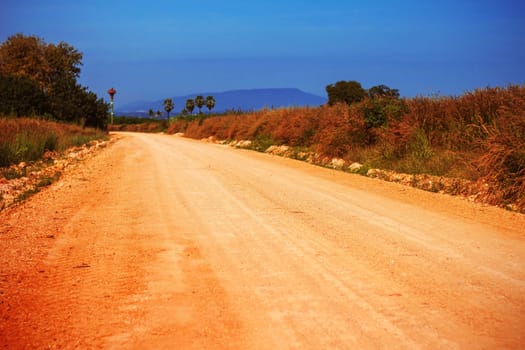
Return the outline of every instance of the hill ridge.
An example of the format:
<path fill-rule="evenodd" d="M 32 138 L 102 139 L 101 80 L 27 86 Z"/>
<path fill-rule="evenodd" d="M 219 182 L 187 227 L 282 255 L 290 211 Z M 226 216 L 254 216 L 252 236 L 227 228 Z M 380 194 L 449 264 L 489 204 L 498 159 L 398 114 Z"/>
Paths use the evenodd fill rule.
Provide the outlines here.
<path fill-rule="evenodd" d="M 318 106 L 326 103 L 328 98 L 305 92 L 297 88 L 254 88 L 252 89 L 243 89 L 231 90 L 220 92 L 209 92 L 190 94 L 179 96 L 171 97 L 175 104 L 175 108 L 172 114 L 178 114 L 185 106 L 186 99 L 194 98 L 198 95 L 206 96 L 210 95 L 214 97 L 217 102 L 213 112 L 222 112 L 233 109 L 240 109 L 244 111 L 258 110 L 267 107 L 272 107 L 276 108 L 298 106 Z M 117 114 L 123 114 L 146 115 L 149 109 L 164 111 L 162 103 L 164 99 L 149 101 L 139 101 L 128 103 L 116 108 Z"/>

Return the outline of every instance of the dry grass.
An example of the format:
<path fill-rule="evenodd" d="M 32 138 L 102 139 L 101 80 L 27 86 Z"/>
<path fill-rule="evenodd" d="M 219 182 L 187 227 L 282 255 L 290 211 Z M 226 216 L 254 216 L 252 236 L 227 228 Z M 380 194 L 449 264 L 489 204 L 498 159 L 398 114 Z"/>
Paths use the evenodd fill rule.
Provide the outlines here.
<path fill-rule="evenodd" d="M 496 204 L 515 203 L 525 209 L 525 86 L 510 86 L 505 88 L 489 88 L 477 90 L 458 97 L 421 97 L 399 100 L 366 100 L 350 106 L 341 105 L 306 108 L 267 110 L 247 114 L 215 117 L 195 121 L 177 120 L 170 125 L 169 133 L 184 132 L 186 136 L 199 139 L 213 136 L 218 139 L 233 140 L 249 139 L 259 146 L 258 140 L 297 147 L 306 148 L 326 157 L 337 157 L 362 163 L 370 167 L 376 167 L 414 174 L 420 173 L 461 178 L 490 184 L 493 189 L 491 196 L 487 201 Z"/>
<path fill-rule="evenodd" d="M 72 146 L 79 146 L 88 142 L 91 140 L 105 138 L 106 134 L 98 129 L 84 128 L 74 125 L 52 122 L 29 118 L 0 118 L 0 167 L 4 167 L 16 163 L 23 161 L 31 161 L 39 159 L 43 155 L 46 150 L 53 151 L 62 151 Z"/>

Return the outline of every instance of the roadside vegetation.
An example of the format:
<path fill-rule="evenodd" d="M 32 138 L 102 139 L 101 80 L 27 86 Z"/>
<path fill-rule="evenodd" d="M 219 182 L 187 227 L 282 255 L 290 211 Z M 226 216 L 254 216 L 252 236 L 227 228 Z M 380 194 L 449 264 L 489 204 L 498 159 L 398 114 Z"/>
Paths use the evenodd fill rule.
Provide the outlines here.
<path fill-rule="evenodd" d="M 73 147 L 83 150 L 88 149 L 93 145 L 99 145 L 95 140 L 107 139 L 106 125 L 109 106 L 95 94 L 78 83 L 82 54 L 64 41 L 57 44 L 47 43 L 39 37 L 15 34 L 0 44 L 0 210 L 37 192 L 60 177 L 65 162 L 59 159 L 64 151 Z M 71 153 L 79 155 L 77 151 Z"/>
<path fill-rule="evenodd" d="M 47 43 L 39 37 L 15 34 L 0 44 L 0 115 L 16 117 L 37 117 L 103 129 L 106 127 L 109 105 L 95 94 L 78 83 L 83 54 L 67 43 L 61 42 L 57 44 Z"/>
<path fill-rule="evenodd" d="M 221 115 L 211 115 L 216 99 L 200 95 L 186 101 L 185 106 L 176 106 L 170 98 L 164 99 L 164 108 L 169 120 L 159 120 L 163 112 L 149 110 L 150 119 L 132 118 L 117 118 L 109 130 L 180 133 L 193 138 L 213 138 L 219 140 L 246 140 L 255 150 L 266 151 L 272 146 L 287 145 L 297 157 L 323 165 L 337 160 L 337 164 L 360 163 L 357 171 L 364 174 L 373 169 L 386 169 L 405 174 L 420 174 L 468 180 L 491 189 L 486 202 L 501 205 L 510 203 L 525 212 L 525 85 L 479 89 L 456 97 L 439 96 L 400 98 L 399 90 L 380 85 L 365 89 L 357 81 L 340 81 L 326 87 L 328 104 L 317 108 L 287 108 L 246 113 L 231 111 Z M 82 54 L 67 43 L 51 44 L 38 37 L 15 34 L 0 44 L 0 167 L 38 159 L 47 151 L 62 151 L 69 147 L 106 137 L 109 105 L 78 83 Z M 170 118 L 170 113 L 177 107 L 183 107 L 180 115 Z M 440 187 L 433 184 L 431 188 L 437 191 Z M 203 113 L 201 108 L 207 108 L 209 113 Z"/>
<path fill-rule="evenodd" d="M 250 140 L 252 148 L 263 151 L 272 145 L 285 145 L 293 147 L 297 153 L 314 152 L 320 164 L 325 159 L 339 158 L 349 162 L 359 162 L 367 169 L 373 168 L 390 169 L 400 173 L 433 175 L 465 179 L 489 186 L 492 190 L 490 203 L 515 203 L 520 209 L 525 209 L 525 86 L 509 86 L 505 88 L 487 88 L 465 93 L 458 97 L 420 97 L 401 99 L 397 90 L 381 85 L 365 90 L 357 82 L 339 82 L 326 88 L 330 99 L 328 105 L 317 108 L 291 108 L 272 110 L 268 109 L 253 113 L 202 118 L 195 120 L 175 119 L 170 125 L 168 133 L 184 132 L 185 136 L 199 139 L 213 137 L 219 140 Z"/>
<path fill-rule="evenodd" d="M 150 119 L 139 117 L 133 117 L 121 116 L 119 117 L 115 117 L 113 125 L 108 125 L 108 131 L 116 131 L 139 132 L 148 132 L 153 133 L 162 132 L 166 130 L 168 126 L 168 121 L 161 119 Z"/>
<path fill-rule="evenodd" d="M 164 111 L 166 112 L 166 119 L 162 119 L 162 112 L 158 110 L 149 109 L 148 114 L 149 118 L 128 116 L 115 117 L 113 125 L 108 125 L 108 131 L 115 131 L 140 132 L 152 133 L 165 132 L 168 128 L 170 124 L 177 120 L 183 120 L 187 122 L 194 120 L 203 120 L 203 118 L 212 116 L 211 112 L 216 103 L 214 96 L 207 96 L 205 99 L 201 94 L 192 99 L 187 99 L 184 107 L 178 115 L 175 115 L 170 118 L 170 114 L 176 106 L 171 98 L 166 98 L 163 102 Z M 199 110 L 198 114 L 192 114 L 196 106 Z M 203 106 L 209 110 L 206 114 L 202 112 Z M 222 115 L 230 113 L 222 113 Z"/>
<path fill-rule="evenodd" d="M 46 151 L 57 152 L 61 152 L 71 147 L 80 146 L 94 140 L 98 140 L 107 138 L 107 133 L 98 129 L 92 128 L 83 128 L 77 125 L 67 124 L 35 119 L 36 118 L 0 118 L 0 167 L 4 167 L 21 162 L 35 161 L 41 158 Z"/>
<path fill-rule="evenodd" d="M 56 44 L 48 43 L 36 36 L 27 36 L 16 33 L 0 44 L 0 167 L 5 167 L 15 163 L 38 160 L 46 151 L 61 151 L 73 146 L 79 146 L 93 140 L 107 137 L 105 130 L 109 106 L 92 92 L 78 83 L 83 54 L 65 42 Z"/>

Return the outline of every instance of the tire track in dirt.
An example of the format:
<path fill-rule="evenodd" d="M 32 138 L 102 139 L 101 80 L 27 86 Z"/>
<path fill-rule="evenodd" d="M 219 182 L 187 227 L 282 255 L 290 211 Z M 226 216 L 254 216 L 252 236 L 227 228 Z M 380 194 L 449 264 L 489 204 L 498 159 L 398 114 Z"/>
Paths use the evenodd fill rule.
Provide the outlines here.
<path fill-rule="evenodd" d="M 10 269 L 2 268 L 3 283 L 1 336 L 0 345 L 11 348 L 128 347 L 165 347 L 169 344 L 183 348 L 206 348 L 211 338 L 214 344 L 235 344 L 236 329 L 240 327 L 227 309 L 227 305 L 221 297 L 221 288 L 198 250 L 168 215 L 155 205 L 163 193 L 163 183 L 155 183 L 155 174 L 146 151 L 127 156 L 127 148 L 119 144 L 100 156 L 98 161 L 88 162 L 80 173 L 62 181 L 5 216 L 9 230 L 2 231 L 2 238 L 21 248 L 11 255 L 27 256 L 48 232 L 53 232 L 49 244 L 27 258 L 28 264 L 20 260 L 12 262 Z M 122 175 L 134 168 L 142 170 L 149 169 L 141 183 Z M 204 329 L 194 322 L 195 317 L 208 320 Z M 224 332 L 225 321 L 230 322 L 232 332 Z M 21 246 L 18 238 L 27 236 L 27 244 Z M 50 222 L 54 222 L 55 230 L 47 231 Z M 37 220 L 25 222 L 24 218 L 34 218 Z M 17 286 L 14 276 L 22 282 Z"/>
<path fill-rule="evenodd" d="M 232 348 L 237 349 L 316 348 L 433 348 L 519 348 L 523 343 L 525 304 L 525 244 L 523 216 L 359 177 L 279 158 L 166 136 L 129 134 L 83 166 L 19 207 L 0 214 L 0 324 L 0 346 L 20 348 Z"/>
<path fill-rule="evenodd" d="M 262 248 L 253 242 L 244 246 L 258 247 L 257 252 L 267 251 L 274 255 L 283 255 L 280 246 L 295 247 L 306 244 L 311 249 L 313 241 L 322 242 L 316 235 L 321 231 L 329 243 L 336 243 L 347 248 L 340 255 L 354 258 L 339 261 L 338 265 L 349 266 L 362 265 L 361 275 L 377 275 L 359 282 L 375 292 L 362 294 L 363 300 L 374 301 L 372 305 L 401 329 L 422 326 L 418 333 L 409 335 L 431 347 L 454 347 L 454 342 L 447 342 L 443 335 L 448 333 L 452 338 L 459 336 L 456 324 L 468 325 L 468 334 L 477 334 L 487 342 L 478 345 L 484 347 L 491 343 L 491 337 L 503 337 L 519 343 L 523 319 L 515 325 L 498 321 L 502 314 L 511 319 L 518 317 L 523 307 L 522 298 L 516 292 L 523 289 L 523 265 L 518 255 L 509 260 L 504 252 L 514 250 L 513 243 L 497 240 L 501 254 L 494 254 L 493 245 L 483 240 L 493 237 L 493 233 L 477 223 L 463 223 L 459 220 L 443 220 L 443 217 L 415 207 L 394 202 L 386 206 L 370 210 L 348 197 L 342 198 L 345 188 L 319 190 L 319 183 L 312 182 L 310 187 L 305 187 L 303 182 L 294 190 L 294 181 L 279 181 L 288 176 L 285 172 L 273 181 L 271 172 L 261 172 L 255 164 L 243 164 L 248 170 L 239 171 L 232 162 L 220 166 L 204 154 L 199 154 L 195 157 L 202 163 L 209 163 L 208 170 L 202 169 L 201 189 L 191 192 L 191 202 L 196 211 L 217 208 L 229 208 L 240 202 L 239 208 L 261 208 L 257 214 L 248 214 L 256 224 L 243 227 L 264 226 L 268 222 L 273 228 L 290 226 L 290 213 L 300 214 L 299 223 L 311 223 L 310 227 L 295 227 L 290 230 L 304 234 L 287 244 L 283 240 L 291 234 L 285 230 L 265 234 L 280 239 L 274 247 Z M 248 186 L 240 187 L 246 194 L 241 191 L 235 192 L 239 199 L 214 203 L 205 193 L 220 192 L 223 199 L 231 195 L 232 187 L 225 188 L 217 178 L 229 184 L 248 182 Z M 224 209 L 211 222 L 214 229 L 226 222 L 243 222 L 236 209 L 230 219 Z M 226 246 L 230 255 L 232 243 L 243 239 L 243 233 L 233 234 L 235 227 L 219 229 L 223 237 L 228 234 L 233 237 Z M 493 296 L 485 300 L 504 308 L 496 312 L 489 312 L 477 294 Z M 268 193 L 267 188 L 274 189 L 282 188 L 284 193 L 294 192 L 295 199 L 288 197 L 276 203 L 277 193 Z M 312 201 L 307 198 L 323 198 L 322 204 L 312 212 Z M 401 207 L 411 221 L 400 221 L 396 215 Z M 211 243 L 209 255 L 220 246 L 221 237 Z M 277 216 L 266 208 L 280 208 L 284 216 Z M 436 260 L 441 268 L 439 277 L 429 272 L 436 269 Z M 460 336 L 456 341 L 469 345 L 468 336 Z M 499 282 L 491 284 L 485 282 L 487 274 Z M 272 260 L 267 254 L 255 267 Z M 345 227 L 358 227 L 358 232 L 349 234 Z M 296 255 L 303 258 L 314 254 L 311 250 Z M 345 282 L 351 287 L 357 276 L 352 276 Z M 385 280 L 393 280 L 391 288 L 385 287 Z M 460 230 L 461 236 L 456 240 L 454 230 Z M 193 169 L 190 176 L 199 177 L 198 172 Z M 330 217 L 331 221 L 321 221 L 318 217 Z M 476 236 L 484 239 L 474 246 Z M 296 267 L 286 266 L 285 270 L 296 271 Z M 305 207 L 298 207 L 296 203 L 310 203 Z M 486 329 L 490 336 L 484 336 L 480 329 Z M 401 338 L 404 346 L 408 344 L 408 338 Z M 465 239 L 465 233 L 473 237 L 472 241 Z M 267 198 L 269 203 L 262 203 L 261 198 Z M 224 254 L 214 265 L 225 259 Z M 493 328 L 487 330 L 487 324 L 491 324 Z M 345 213 L 351 213 L 351 221 Z M 434 337 L 435 344 L 428 342 Z M 417 217 L 426 217 L 420 222 Z M 426 308 L 430 312 L 421 314 Z M 322 266 L 329 265 L 329 259 Z M 440 324 L 438 330 L 433 324 Z M 313 219 L 304 220 L 308 215 Z M 472 271 L 467 276 L 464 271 Z"/>

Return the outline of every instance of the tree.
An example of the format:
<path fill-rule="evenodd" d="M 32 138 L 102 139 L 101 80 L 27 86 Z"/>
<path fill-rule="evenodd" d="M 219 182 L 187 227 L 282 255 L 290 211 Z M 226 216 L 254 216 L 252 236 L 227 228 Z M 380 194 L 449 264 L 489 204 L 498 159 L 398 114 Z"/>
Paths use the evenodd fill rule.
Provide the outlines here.
<path fill-rule="evenodd" d="M 400 97 L 399 90 L 397 89 L 392 89 L 385 85 L 378 85 L 372 87 L 368 90 L 368 94 L 370 98 L 392 98 L 396 99 Z"/>
<path fill-rule="evenodd" d="M 25 36 L 22 34 L 15 34 L 7 39 L 0 47 L 0 73 L 7 75 L 12 75 L 18 77 L 26 77 L 38 83 L 46 94 L 52 93 L 57 85 L 63 84 L 67 81 L 76 81 L 80 74 L 80 70 L 82 54 L 73 47 L 63 41 L 56 45 L 52 44 L 46 44 L 41 38 L 34 36 Z"/>
<path fill-rule="evenodd" d="M 162 112 L 159 110 L 156 111 L 156 115 L 159 119 L 162 115 Z"/>
<path fill-rule="evenodd" d="M 166 98 L 163 103 L 165 111 L 167 112 L 167 117 L 169 120 L 170 113 L 172 109 L 173 111 L 174 105 L 173 100 L 170 98 Z"/>
<path fill-rule="evenodd" d="M 48 67 L 48 73 L 44 84 L 49 93 L 52 93 L 55 86 L 64 82 L 65 81 L 76 81 L 80 75 L 80 69 L 82 57 L 82 54 L 73 47 L 61 41 L 58 45 L 48 44 L 45 48 L 45 56 Z"/>
<path fill-rule="evenodd" d="M 202 108 L 205 104 L 205 100 L 203 96 L 202 95 L 198 95 L 195 99 L 195 104 L 199 109 L 199 114 L 202 114 L 201 110 Z"/>
<path fill-rule="evenodd" d="M 215 106 L 215 100 L 213 96 L 207 96 L 205 102 L 206 106 L 210 112 Z"/>
<path fill-rule="evenodd" d="M 43 115 L 46 110 L 46 97 L 37 83 L 25 77 L 6 76 L 0 73 L 0 114 L 16 116 L 18 117 L 22 116 Z"/>
<path fill-rule="evenodd" d="M 25 36 L 20 33 L 9 37 L 0 47 L 0 73 L 4 75 L 8 75 L 16 77 L 24 77 L 36 82 L 39 84 L 40 88 L 45 89 L 44 82 L 45 82 L 50 70 L 44 54 L 46 45 L 41 38 L 34 36 Z"/>
<path fill-rule="evenodd" d="M 401 99 L 399 99 L 399 90 L 395 89 L 392 89 L 385 85 L 377 85 L 368 89 L 368 98 L 363 102 L 361 106 L 366 124 L 367 129 L 382 127 L 388 125 L 389 121 L 395 120 L 399 120 L 406 109 L 405 102 Z"/>
<path fill-rule="evenodd" d="M 150 108 L 148 111 L 148 115 L 151 119 L 152 118 L 155 116 L 155 112 Z"/>
<path fill-rule="evenodd" d="M 47 94 L 47 98 L 50 111 L 55 119 L 62 121 L 72 121 L 77 123 L 81 123 L 80 106 L 81 95 L 86 92 L 83 87 L 77 84 L 75 80 L 66 80 L 56 84 L 53 88 L 53 93 Z"/>
<path fill-rule="evenodd" d="M 356 81 L 340 81 L 336 83 L 328 85 L 326 89 L 328 96 L 328 104 L 333 105 L 337 103 L 345 103 L 349 105 L 353 103 L 361 101 L 366 95 L 366 91 L 362 87 L 360 83 Z"/>
<path fill-rule="evenodd" d="M 79 97 L 80 119 L 83 120 L 83 126 L 95 127 L 96 128 L 105 129 L 107 126 L 107 119 L 108 105 L 102 98 L 98 98 L 96 94 L 85 89 L 83 93 Z"/>
<path fill-rule="evenodd" d="M 0 91 L 0 112 L 18 115 L 43 114 L 49 113 L 55 119 L 104 128 L 109 106 L 77 82 L 80 72 L 82 54 L 72 46 L 64 42 L 56 44 L 47 44 L 40 37 L 15 34 L 0 45 L 0 73 L 2 84 Z M 5 81 L 10 81 L 11 87 L 5 88 Z M 27 103 L 31 104 L 31 109 L 27 108 Z M 11 112 L 6 112 L 7 107 Z"/>
<path fill-rule="evenodd" d="M 191 115 L 195 107 L 195 101 L 192 99 L 187 99 L 186 102 L 185 108 Z"/>

